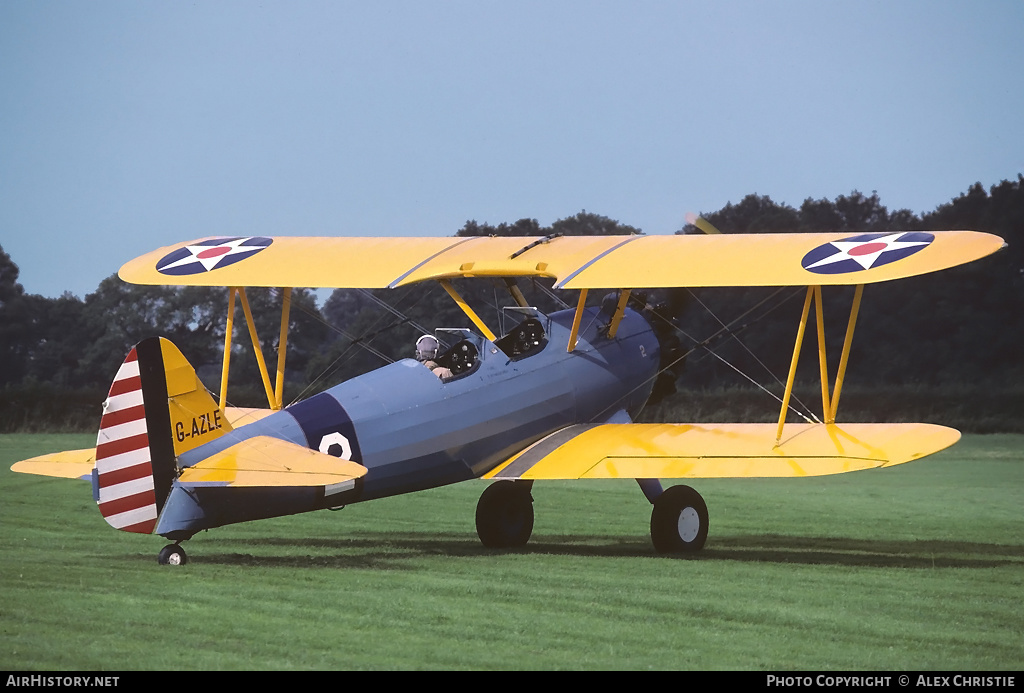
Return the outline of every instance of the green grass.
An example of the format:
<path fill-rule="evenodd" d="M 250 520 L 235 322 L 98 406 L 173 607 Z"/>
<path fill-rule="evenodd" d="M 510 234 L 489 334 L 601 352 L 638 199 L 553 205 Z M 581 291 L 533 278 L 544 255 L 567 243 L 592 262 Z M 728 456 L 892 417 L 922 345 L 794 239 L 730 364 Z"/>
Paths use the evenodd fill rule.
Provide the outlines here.
<path fill-rule="evenodd" d="M 483 549 L 476 537 L 472 517 L 482 481 L 322 512 L 227 527 L 199 535 L 185 544 L 192 562 L 181 568 L 158 566 L 154 557 L 165 540 L 113 531 L 99 517 L 88 484 L 9 473 L 10 463 L 45 451 L 90 446 L 93 435 L 0 435 L 0 669 L 109 670 L 164 669 L 488 669 L 1020 670 L 1024 664 L 1024 435 L 968 436 L 944 454 L 892 469 L 805 480 L 711 480 L 695 483 L 711 509 L 711 533 L 705 550 L 695 559 L 655 556 L 648 535 L 649 507 L 633 482 L 553 482 L 535 485 L 536 527 L 529 547 L 512 553 Z"/>

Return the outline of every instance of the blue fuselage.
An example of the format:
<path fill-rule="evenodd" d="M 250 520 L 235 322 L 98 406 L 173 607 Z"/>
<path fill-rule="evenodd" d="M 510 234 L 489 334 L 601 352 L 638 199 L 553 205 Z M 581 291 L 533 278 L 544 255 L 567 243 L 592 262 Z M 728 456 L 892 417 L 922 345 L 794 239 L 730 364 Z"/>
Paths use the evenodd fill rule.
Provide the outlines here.
<path fill-rule="evenodd" d="M 350 380 L 182 455 L 178 463 L 185 468 L 243 439 L 258 435 L 275 437 L 349 459 L 365 466 L 369 472 L 355 484 L 332 487 L 273 489 L 182 488 L 175 482 L 155 532 L 171 538 L 189 537 L 199 530 L 231 523 L 344 505 L 443 485 L 478 477 L 544 436 L 571 424 L 619 420 L 636 414 L 648 399 L 659 364 L 659 345 L 646 319 L 627 309 L 614 339 L 606 336 L 609 316 L 592 307 L 584 313 L 576 349 L 567 351 L 574 311 L 561 311 L 546 317 L 544 344 L 523 355 L 511 356 L 495 343 L 464 329 L 460 335 L 475 353 L 472 367 L 445 382 L 416 360 L 405 359 Z"/>

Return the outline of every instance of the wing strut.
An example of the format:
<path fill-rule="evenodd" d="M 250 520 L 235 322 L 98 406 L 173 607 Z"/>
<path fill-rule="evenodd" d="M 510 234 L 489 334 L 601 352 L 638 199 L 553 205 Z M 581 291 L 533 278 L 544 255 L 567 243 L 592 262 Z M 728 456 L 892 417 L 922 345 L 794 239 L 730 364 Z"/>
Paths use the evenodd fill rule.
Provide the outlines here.
<path fill-rule="evenodd" d="M 618 302 L 608 330 L 608 338 L 615 338 L 619 325 L 624 315 L 625 309 L 631 293 L 631 289 L 623 289 L 620 293 Z"/>
<path fill-rule="evenodd" d="M 516 283 L 514 278 L 507 277 L 503 279 L 506 287 L 515 302 L 521 307 L 526 307 L 529 305 Z"/>
<path fill-rule="evenodd" d="M 476 326 L 487 339 L 493 342 L 497 339 L 495 335 L 472 309 L 455 289 L 449 280 L 441 278 L 438 282 Z"/>
<path fill-rule="evenodd" d="M 227 395 L 228 381 L 234 324 L 235 301 L 236 291 L 236 287 L 229 287 L 229 292 L 228 305 L 225 329 L 225 341 L 224 346 L 219 405 L 222 415 L 225 413 L 227 402 Z"/>
<path fill-rule="evenodd" d="M 799 324 L 777 428 L 776 447 L 780 445 L 787 411 L 792 393 L 800 353 L 805 333 L 812 299 L 815 305 L 815 310 L 818 344 L 819 364 L 823 409 L 823 414 L 826 424 L 834 424 L 846 371 L 855 327 L 862 299 L 864 284 L 856 286 L 841 357 L 834 387 L 831 398 L 829 394 L 829 380 L 825 346 L 823 311 L 823 300 L 820 286 L 808 286 Z"/>
<path fill-rule="evenodd" d="M 580 324 L 582 319 L 582 315 L 585 309 L 588 292 L 588 289 L 584 288 L 581 290 L 568 341 L 567 352 L 573 352 L 577 343 Z"/>
<path fill-rule="evenodd" d="M 276 381 L 272 384 L 250 307 L 244 287 L 229 287 L 228 311 L 225 327 L 225 337 L 219 406 L 223 414 L 227 405 L 228 378 L 234 326 L 235 300 L 236 294 L 241 302 L 268 402 L 269 408 L 276 411 L 283 408 L 283 396 L 288 330 L 292 290 L 289 286 L 282 290 L 282 308 L 278 350 Z"/>
<path fill-rule="evenodd" d="M 829 416 L 826 423 L 835 423 L 839 400 L 847 366 L 855 327 L 859 312 L 864 286 L 861 284 L 856 286 L 855 293 L 848 322 L 847 330 L 834 389 Z"/>
<path fill-rule="evenodd" d="M 239 291 L 239 297 L 247 323 L 254 351 L 259 368 L 261 377 L 268 400 L 269 408 L 275 409 L 276 400 L 271 383 L 267 367 L 260 343 L 255 324 L 245 290 L 242 287 Z"/>
<path fill-rule="evenodd" d="M 279 410 L 283 408 L 283 394 L 286 356 L 292 288 L 284 287 L 282 298 L 282 312 L 279 336 L 277 374 L 275 389 L 276 405 L 272 408 Z"/>

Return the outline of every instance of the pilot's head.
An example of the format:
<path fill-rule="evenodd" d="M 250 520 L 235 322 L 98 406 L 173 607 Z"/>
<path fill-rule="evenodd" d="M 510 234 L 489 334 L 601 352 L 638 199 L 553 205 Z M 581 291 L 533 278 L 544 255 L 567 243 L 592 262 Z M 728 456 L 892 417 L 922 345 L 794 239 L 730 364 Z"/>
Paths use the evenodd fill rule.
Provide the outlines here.
<path fill-rule="evenodd" d="M 415 347 L 416 359 L 421 362 L 432 360 L 436 358 L 439 344 L 436 338 L 429 334 L 425 334 L 418 339 Z"/>

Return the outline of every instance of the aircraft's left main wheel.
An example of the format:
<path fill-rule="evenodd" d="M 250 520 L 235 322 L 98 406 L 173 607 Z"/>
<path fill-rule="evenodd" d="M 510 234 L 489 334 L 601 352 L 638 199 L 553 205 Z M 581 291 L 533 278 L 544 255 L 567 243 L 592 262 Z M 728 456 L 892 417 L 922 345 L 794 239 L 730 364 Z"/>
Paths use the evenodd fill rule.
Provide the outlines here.
<path fill-rule="evenodd" d="M 510 548 L 524 546 L 531 536 L 534 522 L 533 500 L 529 483 L 520 481 L 498 481 L 489 486 L 481 496 L 476 509 L 476 522 L 479 539 L 487 548 Z"/>
<path fill-rule="evenodd" d="M 177 544 L 171 544 L 163 548 L 158 555 L 158 563 L 162 565 L 183 565 L 187 563 L 187 556 L 183 548 Z"/>
<path fill-rule="evenodd" d="M 705 502 L 698 492 L 690 487 L 680 485 L 669 488 L 655 500 L 651 518 L 651 535 L 656 552 L 665 553 L 697 552 L 704 546 L 708 532 L 708 510 Z"/>

